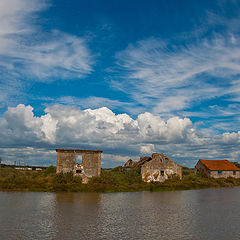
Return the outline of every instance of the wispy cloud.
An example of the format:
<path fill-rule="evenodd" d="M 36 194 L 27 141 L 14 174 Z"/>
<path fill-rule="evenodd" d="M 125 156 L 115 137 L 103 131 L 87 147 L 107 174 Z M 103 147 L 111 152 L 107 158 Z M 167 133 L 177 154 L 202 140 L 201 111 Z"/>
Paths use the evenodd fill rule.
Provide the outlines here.
<path fill-rule="evenodd" d="M 112 109 L 116 109 L 120 108 L 123 109 L 127 109 L 133 107 L 133 104 L 132 104 L 128 102 L 124 102 L 107 98 L 101 97 L 92 96 L 85 98 L 76 97 L 72 96 L 64 96 L 54 100 L 54 103 L 56 103 L 73 106 L 79 106 L 83 108 L 99 108 L 104 106 L 105 107 Z"/>
<path fill-rule="evenodd" d="M 71 78 L 79 79 L 84 77 L 93 71 L 92 67 L 94 63 L 94 57 L 88 47 L 87 40 L 83 37 L 72 35 L 56 30 L 52 30 L 47 33 L 43 33 L 40 26 L 41 20 L 39 17 L 40 12 L 50 6 L 49 1 L 21 0 L 2 0 L 0 4 L 0 68 L 1 72 L 0 77 L 0 93 L 2 102 L 8 102 L 16 92 L 20 93 L 24 93 L 24 87 L 29 83 L 36 81 L 54 81 L 66 78 Z"/>
<path fill-rule="evenodd" d="M 16 45 L 12 49 L 7 52 L 7 56 L 11 65 L 7 66 L 3 63 L 4 67 L 16 72 L 23 78 L 41 81 L 54 81 L 56 76 L 59 79 L 69 77 L 76 77 L 81 78 L 92 71 L 93 58 L 84 39 L 57 31 L 53 31 L 52 33 L 45 36 L 48 39 L 41 43 L 37 42 L 28 46 L 28 43 L 16 42 Z M 1 64 L 6 58 L 3 56 Z"/>
<path fill-rule="evenodd" d="M 219 35 L 210 40 L 205 39 L 197 43 L 188 43 L 184 42 L 181 46 L 165 42 L 157 38 L 152 38 L 138 42 L 134 45 L 129 45 L 124 51 L 120 52 L 116 55 L 119 70 L 123 72 L 121 79 L 112 82 L 113 86 L 129 94 L 135 101 L 156 113 L 167 114 L 190 108 L 195 105 L 199 104 L 204 100 L 226 96 L 229 100 L 234 97 L 236 98 L 239 94 L 234 85 L 238 84 L 235 80 L 240 71 L 240 44 L 236 41 L 232 41 L 233 36 L 223 37 Z"/>
<path fill-rule="evenodd" d="M 19 34 L 28 33 L 33 31 L 32 27 L 29 23 L 29 20 L 33 20 L 33 18 L 34 14 L 44 9 L 50 5 L 46 2 L 48 1 L 40 0 L 41 1 L 35 0 L 2 0 L 0 3 L 0 40 L 1 44 L 0 51 L 2 53 L 6 53 L 8 49 L 15 45 L 15 40 L 13 37 L 11 40 L 11 36 Z"/>

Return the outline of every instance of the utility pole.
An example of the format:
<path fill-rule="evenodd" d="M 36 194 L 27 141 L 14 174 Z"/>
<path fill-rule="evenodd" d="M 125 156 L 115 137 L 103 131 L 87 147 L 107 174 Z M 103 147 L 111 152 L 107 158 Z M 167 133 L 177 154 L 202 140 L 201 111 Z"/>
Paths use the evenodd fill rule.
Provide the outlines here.
<path fill-rule="evenodd" d="M 0 156 L 0 169 L 1 167 L 2 158 Z"/>

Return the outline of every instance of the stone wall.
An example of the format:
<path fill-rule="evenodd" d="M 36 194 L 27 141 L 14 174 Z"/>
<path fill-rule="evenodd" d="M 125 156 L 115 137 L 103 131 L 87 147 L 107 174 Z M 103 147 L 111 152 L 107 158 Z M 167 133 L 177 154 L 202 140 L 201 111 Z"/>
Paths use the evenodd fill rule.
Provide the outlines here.
<path fill-rule="evenodd" d="M 88 180 L 88 179 L 94 176 L 100 176 L 101 172 L 101 155 L 102 151 L 100 150 L 92 150 L 72 149 L 56 149 L 57 153 L 57 173 L 63 173 L 72 172 L 76 176 L 81 176 L 85 184 Z M 76 156 L 81 154 L 82 158 L 82 162 L 77 164 L 76 160 Z"/>
<path fill-rule="evenodd" d="M 164 182 L 165 180 L 174 175 L 178 176 L 181 180 L 182 176 L 182 167 L 179 165 L 162 153 L 153 153 L 152 156 L 152 160 L 149 161 L 143 164 L 141 170 L 142 177 L 143 181 L 148 182 L 152 182 L 150 181 L 156 182 L 156 181 L 160 182 Z"/>
<path fill-rule="evenodd" d="M 210 177 L 210 172 L 201 161 L 198 161 L 198 162 L 195 167 L 197 173 L 203 172 L 202 173 L 205 175 L 203 176 Z"/>
<path fill-rule="evenodd" d="M 74 152 L 64 151 L 57 151 L 57 173 L 63 173 L 72 172 L 76 163 L 76 156 Z"/>
<path fill-rule="evenodd" d="M 240 178 L 240 171 L 235 171 L 235 173 L 234 175 L 234 171 L 222 171 L 221 175 L 220 173 L 219 175 L 218 171 L 210 171 L 210 177 L 217 178 L 226 178 L 230 177 L 235 178 Z"/>
<path fill-rule="evenodd" d="M 82 154 L 82 164 L 84 169 L 85 175 L 89 177 L 96 176 L 100 176 L 101 170 L 101 152 L 86 152 Z"/>

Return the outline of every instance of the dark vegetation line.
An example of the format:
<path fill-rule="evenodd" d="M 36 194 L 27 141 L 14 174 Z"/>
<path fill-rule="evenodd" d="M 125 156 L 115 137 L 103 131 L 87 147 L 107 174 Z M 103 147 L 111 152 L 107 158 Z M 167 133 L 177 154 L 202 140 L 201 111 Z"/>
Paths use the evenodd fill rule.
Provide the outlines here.
<path fill-rule="evenodd" d="M 56 174 L 56 169 L 53 165 L 42 171 L 31 171 L 17 170 L 10 168 L 4 168 L 0 169 L 0 191 L 29 191 L 52 192 L 115 192 L 148 191 L 160 191 L 183 190 L 225 187 L 240 186 L 240 179 L 226 178 L 228 179 L 220 179 L 206 178 L 201 174 L 195 174 L 195 172 L 185 167 L 183 169 L 183 179 L 181 180 L 174 176 L 170 179 L 162 183 L 157 182 L 153 183 L 146 183 L 142 181 L 139 169 L 134 168 L 126 173 L 121 172 L 119 167 L 109 170 L 105 170 L 103 169 L 100 177 L 94 177 L 89 180 L 88 184 L 81 184 L 81 177 L 74 177 L 72 173 L 62 174 Z"/>

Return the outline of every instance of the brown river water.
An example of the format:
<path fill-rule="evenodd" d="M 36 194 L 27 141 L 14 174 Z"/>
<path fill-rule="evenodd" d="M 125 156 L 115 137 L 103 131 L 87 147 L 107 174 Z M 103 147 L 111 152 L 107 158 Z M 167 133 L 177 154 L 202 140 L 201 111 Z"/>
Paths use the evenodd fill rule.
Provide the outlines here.
<path fill-rule="evenodd" d="M 196 240 L 200 239 L 213 240 L 223 240 L 240 239 L 240 187 L 232 188 L 210 189 L 199 190 L 164 192 L 107 193 L 56 193 L 16 192 L 0 192 L 0 240 L 45 239 L 68 240 L 83 239 L 157 239 Z"/>

